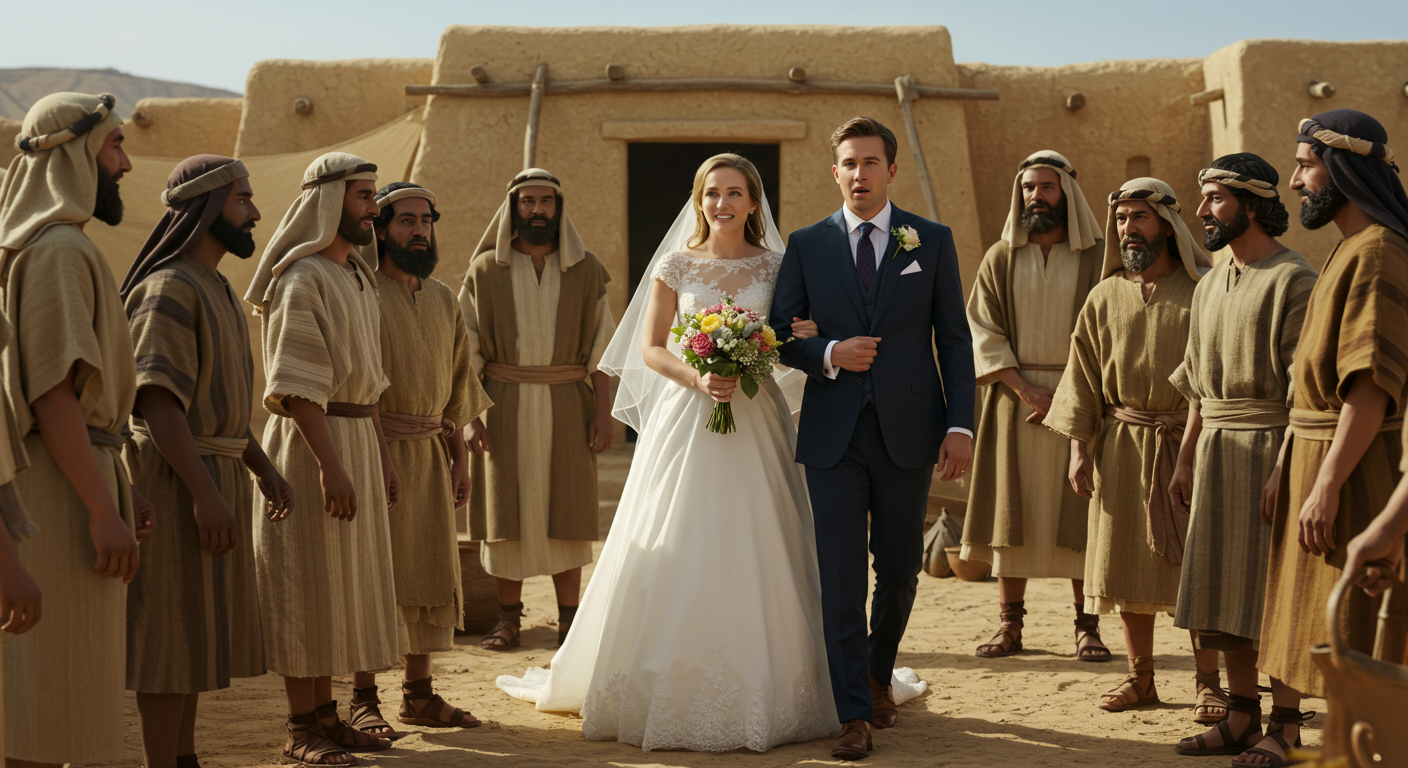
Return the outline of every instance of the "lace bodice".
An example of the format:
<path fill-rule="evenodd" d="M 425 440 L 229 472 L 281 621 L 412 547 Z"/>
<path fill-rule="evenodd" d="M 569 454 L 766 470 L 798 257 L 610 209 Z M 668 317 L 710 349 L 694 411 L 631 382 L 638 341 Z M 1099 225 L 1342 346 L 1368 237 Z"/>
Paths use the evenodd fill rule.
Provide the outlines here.
<path fill-rule="evenodd" d="M 677 251 L 663 258 L 656 267 L 653 277 L 660 280 L 677 292 L 678 300 L 677 313 L 684 315 L 694 314 L 727 298 L 732 298 L 735 305 L 767 315 L 770 311 L 777 275 L 783 257 L 781 253 L 770 251 L 751 257 L 729 260 L 695 256 L 687 251 Z"/>

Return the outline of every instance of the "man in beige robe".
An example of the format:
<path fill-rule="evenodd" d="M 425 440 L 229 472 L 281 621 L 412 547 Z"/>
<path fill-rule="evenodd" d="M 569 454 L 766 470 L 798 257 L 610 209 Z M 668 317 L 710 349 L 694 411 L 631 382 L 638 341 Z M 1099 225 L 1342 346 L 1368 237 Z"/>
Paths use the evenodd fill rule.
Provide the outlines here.
<path fill-rule="evenodd" d="M 28 466 L 28 458 L 23 449 L 22 438 L 14 429 L 14 419 L 6 401 L 0 401 L 0 482 L 0 632 L 19 635 L 34 628 L 42 614 L 42 596 L 38 586 L 20 561 L 16 545 L 38 532 L 19 495 L 15 480 L 17 473 Z M 12 340 L 13 332 L 7 319 L 0 313 L 0 351 Z M 0 761 L 4 755 L 4 692 L 0 687 Z M 3 653 L 0 653 L 0 685 L 3 686 Z M 3 651 L 3 634 L 0 634 L 0 651 Z"/>
<path fill-rule="evenodd" d="M 376 404 L 388 383 L 382 370 L 379 303 L 374 269 L 357 248 L 373 244 L 376 166 L 356 156 L 335 152 L 319 156 L 304 173 L 301 193 L 270 240 L 245 297 L 260 314 L 266 378 L 264 405 L 271 412 L 263 442 L 273 463 L 294 489 L 293 513 L 280 523 L 255 518 L 256 562 L 268 668 L 284 677 L 289 716 L 285 758 L 346 762 L 345 750 L 389 749 L 390 741 L 373 734 L 391 731 L 372 701 L 353 699 L 350 725 L 341 719 L 332 693 L 331 676 L 355 673 L 354 688 L 375 686 L 371 673 L 397 664 L 397 620 L 387 507 L 395 503 L 399 485 L 383 439 Z"/>
<path fill-rule="evenodd" d="M 26 115 L 16 155 L 0 188 L 0 274 L 5 312 L 15 329 L 15 340 L 3 353 L 4 387 L 31 466 L 15 480 L 41 533 L 18 545 L 19 559 L 47 592 L 44 621 L 36 629 L 6 643 L 6 758 L 44 765 L 108 762 L 121 756 L 125 666 L 125 588 L 138 570 L 138 542 L 151 532 L 150 505 L 131 488 L 121 462 L 122 430 L 132 409 L 135 390 L 133 349 L 113 276 L 102 253 L 83 232 L 93 219 L 115 226 L 123 213 L 118 181 L 132 167 L 122 147 L 121 122 L 112 96 L 59 93 L 41 99 Z M 82 702 L 81 727 L 75 727 L 74 703 Z"/>
<path fill-rule="evenodd" d="M 1139 178 L 1127 182 L 1110 196 L 1103 279 L 1090 293 L 1078 317 L 1067 364 L 1044 424 L 1071 440 L 1070 481 L 1076 492 L 1089 500 L 1085 577 L 1085 611 L 1092 613 L 1120 613 L 1127 641 L 1131 673 L 1121 685 L 1102 696 L 1098 706 L 1110 712 L 1158 703 L 1153 677 L 1153 637 L 1156 612 L 1174 613 L 1188 516 L 1172 508 L 1167 492 L 1188 408 L 1187 400 L 1168 380 L 1185 355 L 1192 291 L 1211 262 L 1178 215 L 1179 207 L 1171 188 L 1159 179 Z"/>
<path fill-rule="evenodd" d="M 599 537 L 595 454 L 610 446 L 614 429 L 608 376 L 596 368 L 615 328 L 604 288 L 610 277 L 595 256 L 587 250 L 564 209 L 561 183 L 547 171 L 528 168 L 509 183 L 507 197 L 477 246 L 459 298 L 469 333 L 472 361 L 496 407 L 468 428 L 474 484 L 470 507 L 470 535 L 484 543 L 481 558 L 486 571 L 497 578 L 501 621 L 480 645 L 494 651 L 518 646 L 523 608 L 521 600 L 522 579 L 552 574 L 559 606 L 558 626 L 559 644 L 565 639 L 580 600 L 581 568 L 592 560 L 592 542 Z"/>
<path fill-rule="evenodd" d="M 1028 578 L 1070 578 L 1075 600 L 1076 659 L 1083 661 L 1108 661 L 1111 655 L 1099 637 L 1099 615 L 1085 613 L 1083 588 L 1087 505 L 1066 480 L 1070 443 L 1041 425 L 1064 367 L 1076 318 L 1086 297 L 1099 280 L 1104 258 L 1103 233 L 1080 188 L 1068 159 L 1051 150 L 1034 152 L 1019 166 L 1003 238 L 989 249 L 979 269 L 967 307 L 981 398 L 962 558 L 992 563 L 999 590 L 1001 624 L 998 635 L 975 651 L 978 657 L 1002 657 L 1021 650 L 1025 592 Z"/>
<path fill-rule="evenodd" d="M 401 624 L 400 649 L 406 661 L 399 722 L 432 727 L 475 727 L 480 722 L 468 713 L 451 706 L 432 690 L 430 653 L 452 650 L 454 630 L 462 626 L 464 614 L 455 510 L 468 502 L 470 490 L 468 451 L 459 431 L 491 405 L 472 367 L 467 330 L 454 291 L 431 276 L 438 260 L 433 224 L 439 219 L 434 193 L 410 182 L 394 182 L 378 191 L 376 200 L 382 209 L 376 220 L 383 370 L 391 383 L 379 402 L 380 417 L 393 464 L 403 480 L 400 500 L 390 522 L 397 601 Z M 357 692 L 359 700 L 376 696 L 376 688 Z"/>
<path fill-rule="evenodd" d="M 1193 631 L 1198 654 L 1197 719 L 1217 727 L 1181 741 L 1176 750 L 1185 755 L 1233 755 L 1261 740 L 1257 661 L 1271 538 L 1270 510 L 1263 508 L 1263 487 L 1276 462 L 1289 418 L 1288 396 L 1293 359 L 1316 273 L 1306 260 L 1274 239 L 1287 230 L 1288 214 L 1277 192 L 1279 173 L 1263 159 L 1247 152 L 1220 157 L 1199 174 L 1203 197 L 1198 212 L 1205 226 L 1204 246 L 1225 256 L 1199 283 L 1194 294 L 1187 352 L 1172 381 L 1192 404 L 1170 491 L 1175 508 L 1190 514 L 1175 625 Z M 1227 693 L 1220 688 L 1217 652 L 1225 654 L 1228 677 Z"/>

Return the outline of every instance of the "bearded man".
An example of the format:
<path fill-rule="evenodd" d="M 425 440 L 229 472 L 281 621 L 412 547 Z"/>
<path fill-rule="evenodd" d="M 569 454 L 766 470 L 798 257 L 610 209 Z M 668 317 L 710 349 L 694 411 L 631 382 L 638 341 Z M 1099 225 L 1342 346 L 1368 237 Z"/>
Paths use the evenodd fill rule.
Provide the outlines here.
<path fill-rule="evenodd" d="M 451 706 L 433 691 L 429 653 L 452 650 L 454 629 L 463 627 L 463 602 L 455 511 L 469 501 L 470 487 L 467 449 L 459 431 L 491 405 L 472 367 L 467 329 L 453 290 L 430 276 L 438 263 L 434 225 L 439 218 L 433 192 L 408 182 L 394 182 L 376 192 L 381 211 L 375 220 L 379 265 L 376 275 L 380 293 L 382 367 L 391 384 L 380 401 L 380 418 L 393 464 L 406 480 L 390 526 L 397 602 L 400 619 L 400 650 L 406 662 L 399 722 L 432 727 L 475 727 L 480 722 L 468 713 Z M 358 701 L 376 701 L 375 679 L 359 680 L 355 694 Z"/>
<path fill-rule="evenodd" d="M 1299 743 L 1301 695 L 1324 696 L 1324 681 L 1311 660 L 1310 648 L 1328 642 L 1324 622 L 1316 620 L 1344 569 L 1348 544 L 1384 510 L 1402 474 L 1403 448 L 1399 438 L 1408 391 L 1404 329 L 1408 327 L 1408 203 L 1385 129 L 1371 116 L 1355 110 L 1337 108 L 1300 122 L 1292 187 L 1302 199 L 1301 225 L 1315 230 L 1333 222 L 1343 238 L 1330 255 L 1310 297 L 1296 355 L 1289 434 L 1267 487 L 1274 504 L 1265 610 L 1260 634 L 1262 670 L 1272 678 L 1274 703 L 1267 732 L 1247 765 L 1281 765 L 1287 750 Z M 1374 645 L 1377 602 L 1357 590 L 1347 595 L 1339 627 L 1349 647 L 1368 653 Z"/>
<path fill-rule="evenodd" d="M 122 430 L 132 409 L 135 392 L 133 348 L 113 276 L 102 253 L 83 232 L 92 218 L 114 226 L 122 220 L 119 180 L 132 167 L 122 147 L 123 136 L 113 97 L 60 92 L 37 101 L 25 118 L 14 159 L 0 188 L 0 265 L 5 313 L 15 328 L 15 340 L 3 352 L 4 387 L 31 467 L 14 480 L 42 534 L 17 545 L 20 559 L 47 592 L 44 623 L 5 644 L 7 758 L 47 765 L 107 762 L 121 757 L 127 585 L 138 571 L 138 545 L 152 530 L 150 505 L 131 487 L 121 462 Z M 75 727 L 74 702 L 83 702 L 82 727 Z"/>
<path fill-rule="evenodd" d="M 1209 660 L 1198 654 L 1200 693 L 1219 684 L 1216 651 L 1225 654 L 1230 696 L 1222 705 L 1231 712 L 1210 731 L 1182 740 L 1176 750 L 1186 755 L 1237 754 L 1261 740 L 1257 660 L 1270 538 L 1270 510 L 1261 508 L 1264 479 L 1274 467 L 1289 419 L 1288 390 L 1293 358 L 1316 273 L 1309 263 L 1274 239 L 1287 230 L 1288 215 L 1277 193 L 1279 175 L 1269 163 L 1252 153 L 1238 153 L 1219 158 L 1199 174 L 1203 197 L 1198 213 L 1205 225 L 1204 244 L 1210 252 L 1226 249 L 1231 256 L 1220 261 L 1195 289 L 1186 357 L 1171 380 L 1190 402 L 1188 421 L 1169 493 L 1176 510 L 1191 514 L 1174 625 L 1192 630 L 1196 649 L 1215 652 Z"/>
<path fill-rule="evenodd" d="M 1084 582 L 1087 502 L 1073 491 L 1066 477 L 1070 442 L 1041 426 L 1070 349 L 1070 336 L 1087 295 L 1100 279 L 1104 258 L 1103 232 L 1075 179 L 1077 173 L 1063 155 L 1045 149 L 1030 156 L 1019 166 L 1013 188 L 1012 205 L 1001 240 L 989 249 L 980 266 L 967 307 L 981 398 L 962 558 L 992 563 L 998 582 L 1001 624 L 998 635 L 975 651 L 978 657 L 997 658 L 1021 651 L 1025 592 L 1028 578 L 1070 578 L 1075 600 L 1076 659 L 1081 661 L 1106 662 L 1112 657 L 1099 636 L 1099 616 L 1084 612 Z"/>
<path fill-rule="evenodd" d="M 609 447 L 614 431 L 608 375 L 596 369 L 615 328 L 605 290 L 609 275 L 581 239 L 565 211 L 560 182 L 544 169 L 527 169 L 510 181 L 507 196 L 478 244 L 459 296 L 469 335 L 472 361 L 496 407 L 467 430 L 475 482 L 470 505 L 470 535 L 484 543 L 480 556 L 486 572 L 496 577 L 500 606 L 499 622 L 480 647 L 499 651 L 519 646 L 523 608 L 521 600 L 522 579 L 552 574 L 559 608 L 558 642 L 565 640 L 580 601 L 581 567 L 592 561 L 592 542 L 599 537 L 595 454 Z"/>
<path fill-rule="evenodd" d="M 161 199 L 168 208 L 130 268 L 121 288 L 136 353 L 137 391 L 132 437 L 125 447 L 125 462 L 134 482 L 153 502 L 163 533 L 144 548 L 144 566 L 129 588 L 127 686 L 136 693 L 146 767 L 168 768 L 195 763 L 194 729 L 200 692 L 229 688 L 231 678 L 260 676 L 266 672 L 252 546 L 253 474 L 275 522 L 287 515 L 293 493 L 249 431 L 254 371 L 247 330 L 238 296 L 218 268 L 226 252 L 245 260 L 254 254 L 253 228 L 259 217 L 247 171 L 241 161 L 214 155 L 196 155 L 175 166 Z"/>
<path fill-rule="evenodd" d="M 1090 613 L 1120 613 L 1128 646 L 1130 674 L 1121 685 L 1103 695 L 1097 707 L 1116 712 L 1159 702 L 1154 683 L 1153 637 L 1155 613 L 1174 613 L 1188 516 L 1173 509 L 1166 493 L 1187 414 L 1187 401 L 1168 379 L 1183 359 L 1188 333 L 1188 313 L 1195 287 L 1210 261 L 1178 216 L 1179 206 L 1171 188 L 1162 180 L 1143 178 L 1132 180 L 1110 195 L 1103 280 L 1090 292 L 1075 325 L 1068 362 L 1044 424 L 1072 441 L 1069 477 L 1073 490 L 1090 501 L 1085 570 L 1085 610 Z"/>
<path fill-rule="evenodd" d="M 396 503 L 399 484 L 383 437 L 375 403 L 389 384 L 382 370 L 379 305 L 375 272 L 357 248 L 371 246 L 374 236 L 376 166 L 350 154 L 333 152 L 317 157 L 304 173 L 301 193 L 270 240 L 245 298 L 260 313 L 267 384 L 263 404 L 275 416 L 267 422 L 264 441 L 275 466 L 294 488 L 293 505 L 303 511 L 278 524 L 259 516 L 255 521 L 256 563 L 269 669 L 284 677 L 290 715 L 284 757 L 310 763 L 343 765 L 355 761 L 345 750 L 389 749 L 390 741 L 372 733 L 391 731 L 371 702 L 353 702 L 350 725 L 341 719 L 331 689 L 331 676 L 388 669 L 397 663 L 397 623 L 388 510 Z"/>

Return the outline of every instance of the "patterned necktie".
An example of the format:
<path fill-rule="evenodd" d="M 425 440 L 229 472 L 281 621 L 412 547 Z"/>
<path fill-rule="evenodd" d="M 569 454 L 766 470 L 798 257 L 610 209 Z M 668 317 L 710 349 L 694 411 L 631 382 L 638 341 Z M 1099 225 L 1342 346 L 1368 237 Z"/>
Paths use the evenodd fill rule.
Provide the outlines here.
<path fill-rule="evenodd" d="M 860 279 L 867 291 L 870 287 L 876 273 L 875 252 L 873 243 L 869 235 L 876 226 L 870 222 L 863 222 L 860 226 L 860 238 L 856 251 L 856 266 Z"/>

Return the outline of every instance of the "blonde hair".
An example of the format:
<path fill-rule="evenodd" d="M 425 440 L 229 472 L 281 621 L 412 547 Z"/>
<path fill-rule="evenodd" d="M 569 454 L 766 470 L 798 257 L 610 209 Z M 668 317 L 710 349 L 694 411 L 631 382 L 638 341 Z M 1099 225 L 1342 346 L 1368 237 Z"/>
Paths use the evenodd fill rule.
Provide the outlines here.
<path fill-rule="evenodd" d="M 710 233 L 707 219 L 702 209 L 702 200 L 707 174 L 719 168 L 732 168 L 744 174 L 749 195 L 756 208 L 748 215 L 744 232 L 746 242 L 762 248 L 765 234 L 762 207 L 762 184 L 760 175 L 753 163 L 741 155 L 730 153 L 723 153 L 709 158 L 697 169 L 693 184 L 692 201 L 696 216 L 696 230 L 686 243 L 688 248 L 697 248 L 706 242 Z"/>

